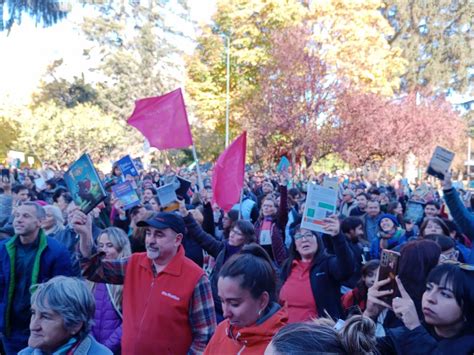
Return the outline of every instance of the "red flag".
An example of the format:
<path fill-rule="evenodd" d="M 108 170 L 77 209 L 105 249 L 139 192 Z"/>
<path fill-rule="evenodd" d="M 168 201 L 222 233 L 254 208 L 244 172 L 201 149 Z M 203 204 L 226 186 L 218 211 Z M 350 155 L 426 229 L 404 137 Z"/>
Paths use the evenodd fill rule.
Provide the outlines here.
<path fill-rule="evenodd" d="M 243 132 L 219 157 L 214 168 L 212 178 L 213 201 L 226 212 L 230 210 L 234 204 L 238 203 L 240 198 L 240 194 L 243 187 L 245 167 L 246 145 L 246 132 Z"/>
<path fill-rule="evenodd" d="M 180 88 L 162 96 L 142 99 L 135 102 L 135 109 L 127 123 L 138 129 L 145 137 L 149 141 L 150 145 L 159 149 L 182 148 L 186 148 L 193 144 L 183 97 L 181 90 Z"/>

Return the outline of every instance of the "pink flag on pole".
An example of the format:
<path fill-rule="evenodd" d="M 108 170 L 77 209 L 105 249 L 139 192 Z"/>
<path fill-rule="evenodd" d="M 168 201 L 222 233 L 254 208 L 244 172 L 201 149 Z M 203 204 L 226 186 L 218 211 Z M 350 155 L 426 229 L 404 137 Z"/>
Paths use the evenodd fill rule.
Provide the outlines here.
<path fill-rule="evenodd" d="M 214 168 L 212 178 L 213 200 L 220 207 L 227 212 L 240 200 L 240 196 L 244 181 L 246 146 L 246 132 L 243 132 L 219 157 Z"/>
<path fill-rule="evenodd" d="M 149 141 L 150 145 L 159 149 L 182 148 L 187 148 L 193 144 L 187 114 L 181 89 L 180 88 L 171 92 L 161 96 L 142 99 L 136 101 L 134 111 L 128 121 L 126 122 L 139 130 L 145 137 Z"/>

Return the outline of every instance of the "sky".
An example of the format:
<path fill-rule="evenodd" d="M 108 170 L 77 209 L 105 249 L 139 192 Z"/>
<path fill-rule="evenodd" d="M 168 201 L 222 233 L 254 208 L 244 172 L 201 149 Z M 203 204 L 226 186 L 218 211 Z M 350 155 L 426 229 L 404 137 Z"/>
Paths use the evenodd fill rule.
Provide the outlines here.
<path fill-rule="evenodd" d="M 67 76 L 68 72 L 76 75 L 87 68 L 87 64 L 82 55 L 82 51 L 87 45 L 87 41 L 81 35 L 77 28 L 87 10 L 80 6 L 75 6 L 66 19 L 48 28 L 36 27 L 33 21 L 25 14 L 21 25 L 15 25 L 8 36 L 6 32 L 0 32 L 0 52 L 2 53 L 0 61 L 0 104 L 22 105 L 28 103 L 32 93 L 36 88 L 48 65 L 55 59 L 64 58 L 64 75 Z M 199 23 L 208 23 L 215 10 L 215 0 L 191 0 L 189 3 L 191 7 L 191 17 Z M 192 45 L 184 44 L 187 52 L 192 51 Z"/>

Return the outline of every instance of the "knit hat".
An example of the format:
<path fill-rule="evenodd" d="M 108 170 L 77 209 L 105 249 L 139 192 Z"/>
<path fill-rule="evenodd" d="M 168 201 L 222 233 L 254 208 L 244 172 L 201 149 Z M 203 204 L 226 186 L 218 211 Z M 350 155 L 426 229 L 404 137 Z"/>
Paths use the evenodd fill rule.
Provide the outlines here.
<path fill-rule="evenodd" d="M 386 213 L 381 215 L 378 220 L 378 225 L 380 229 L 380 226 L 382 219 L 387 218 L 391 220 L 394 224 L 395 227 L 399 227 L 399 223 L 395 215 L 390 214 Z"/>

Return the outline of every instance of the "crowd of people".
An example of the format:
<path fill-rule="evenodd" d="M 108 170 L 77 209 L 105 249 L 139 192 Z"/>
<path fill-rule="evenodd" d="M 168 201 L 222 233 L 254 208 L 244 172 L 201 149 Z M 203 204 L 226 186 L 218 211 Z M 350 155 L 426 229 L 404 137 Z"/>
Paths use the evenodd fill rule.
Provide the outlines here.
<path fill-rule="evenodd" d="M 194 172 L 183 169 L 141 171 L 133 181 L 141 203 L 128 209 L 112 192 L 111 187 L 125 179 L 115 165 L 110 174 L 100 174 L 109 196 L 87 215 L 77 206 L 63 179 L 63 172 L 52 169 L 10 169 L 8 177 L 2 176 L 0 188 L 0 354 L 293 354 L 316 353 L 357 354 L 474 354 L 474 200 L 469 192 L 452 183 L 450 172 L 441 182 L 418 181 L 412 185 L 404 179 L 369 181 L 358 175 L 337 176 L 338 211 L 322 220 L 324 233 L 307 229 L 302 223 L 308 184 L 324 184 L 327 174 L 315 176 L 293 175 L 286 171 L 246 171 L 242 198 L 227 212 L 214 203 L 210 171 L 203 172 L 201 184 Z M 179 175 L 191 182 L 189 189 L 171 206 L 161 204 L 157 189 L 173 180 Z M 396 277 L 380 278 L 381 262 L 388 251 L 399 254 Z M 423 209 L 419 219 L 407 212 L 409 204 L 414 202 Z M 38 177 L 45 179 L 45 186 L 37 186 Z"/>

